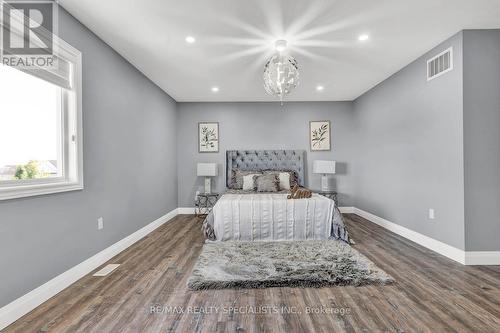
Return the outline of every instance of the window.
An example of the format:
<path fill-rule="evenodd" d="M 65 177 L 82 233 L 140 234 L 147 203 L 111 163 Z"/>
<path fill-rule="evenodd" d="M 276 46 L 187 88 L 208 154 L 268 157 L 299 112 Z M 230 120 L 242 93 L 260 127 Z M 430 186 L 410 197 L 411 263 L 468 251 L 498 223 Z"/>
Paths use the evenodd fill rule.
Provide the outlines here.
<path fill-rule="evenodd" d="M 82 189 L 83 185 L 82 163 L 81 96 L 80 87 L 81 53 L 59 39 L 58 58 L 60 65 L 56 70 L 47 70 L 39 68 L 35 70 L 22 70 L 0 64 L 0 200 Z"/>

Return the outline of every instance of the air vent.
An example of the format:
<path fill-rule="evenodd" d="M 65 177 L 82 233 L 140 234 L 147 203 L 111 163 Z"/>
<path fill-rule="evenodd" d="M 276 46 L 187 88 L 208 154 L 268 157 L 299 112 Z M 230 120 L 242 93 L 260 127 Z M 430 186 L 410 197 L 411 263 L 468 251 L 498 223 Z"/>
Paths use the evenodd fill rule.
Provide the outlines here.
<path fill-rule="evenodd" d="M 452 52 L 453 50 L 450 46 L 450 48 L 432 58 L 427 61 L 427 81 L 431 80 L 444 74 L 452 70 L 453 68 L 453 54 Z"/>

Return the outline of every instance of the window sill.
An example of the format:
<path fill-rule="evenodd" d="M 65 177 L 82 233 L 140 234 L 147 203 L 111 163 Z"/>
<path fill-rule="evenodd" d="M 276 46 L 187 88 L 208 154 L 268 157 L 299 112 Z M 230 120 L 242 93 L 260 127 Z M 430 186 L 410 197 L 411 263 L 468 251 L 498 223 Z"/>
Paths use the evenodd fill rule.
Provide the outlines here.
<path fill-rule="evenodd" d="M 37 184 L 21 185 L 6 187 L 0 187 L 0 201 L 26 197 L 37 196 L 49 194 L 80 190 L 84 188 L 82 182 L 74 182 L 65 181 L 61 182 L 51 183 Z"/>

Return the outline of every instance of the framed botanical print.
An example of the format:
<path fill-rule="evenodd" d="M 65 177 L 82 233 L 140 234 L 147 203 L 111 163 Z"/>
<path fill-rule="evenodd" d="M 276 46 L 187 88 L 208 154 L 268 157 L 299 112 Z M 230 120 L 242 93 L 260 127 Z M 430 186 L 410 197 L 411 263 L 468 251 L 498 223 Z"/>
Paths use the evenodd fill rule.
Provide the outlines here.
<path fill-rule="evenodd" d="M 311 151 L 327 151 L 331 150 L 331 130 L 330 121 L 326 120 L 327 121 L 310 121 L 310 147 Z"/>
<path fill-rule="evenodd" d="M 202 123 L 198 123 L 198 129 L 199 153 L 215 153 L 219 152 L 219 126 L 218 122 L 204 122 Z"/>

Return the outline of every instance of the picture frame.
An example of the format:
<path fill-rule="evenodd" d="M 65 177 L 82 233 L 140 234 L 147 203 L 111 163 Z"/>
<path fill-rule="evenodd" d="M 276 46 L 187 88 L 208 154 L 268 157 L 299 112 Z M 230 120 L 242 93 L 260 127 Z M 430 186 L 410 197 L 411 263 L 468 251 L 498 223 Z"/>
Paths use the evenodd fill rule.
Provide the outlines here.
<path fill-rule="evenodd" d="M 219 122 L 198 122 L 198 153 L 219 153 Z"/>
<path fill-rule="evenodd" d="M 320 121 L 309 121 L 309 131 L 310 151 L 331 151 L 331 124 L 329 120 L 324 120 Z"/>

